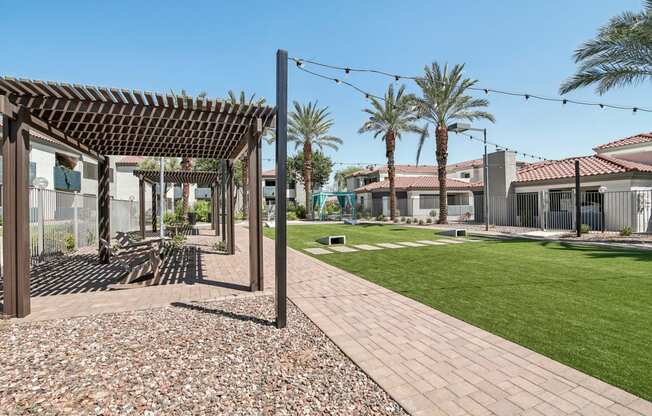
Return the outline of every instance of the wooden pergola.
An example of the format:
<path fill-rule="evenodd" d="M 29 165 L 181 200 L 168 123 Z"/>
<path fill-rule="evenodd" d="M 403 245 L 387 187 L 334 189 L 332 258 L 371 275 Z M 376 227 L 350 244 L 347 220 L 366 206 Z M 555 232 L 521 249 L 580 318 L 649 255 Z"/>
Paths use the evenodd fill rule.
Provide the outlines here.
<path fill-rule="evenodd" d="M 4 222 L 3 243 L 4 315 L 22 317 L 30 313 L 29 190 L 29 130 L 35 130 L 98 159 L 98 204 L 99 238 L 110 241 L 109 155 L 163 157 L 217 158 L 224 161 L 225 169 L 221 185 L 226 188 L 226 218 L 233 218 L 233 162 L 246 152 L 248 156 L 248 168 L 251 199 L 249 205 L 250 279 L 252 291 L 263 288 L 261 205 L 260 200 L 261 137 L 264 130 L 272 125 L 277 112 L 273 107 L 254 105 L 234 105 L 218 100 L 174 96 L 156 93 L 0 77 L 0 113 L 3 118 L 3 210 Z M 99 257 L 102 264 L 110 261 L 110 250 L 100 247 Z M 282 297 L 282 315 L 277 316 L 277 326 L 285 326 L 285 296 Z M 285 164 L 285 126 L 281 126 L 283 148 L 277 158 Z M 285 249 L 277 253 L 277 263 L 285 263 Z M 285 174 L 276 181 L 284 190 Z M 214 185 L 218 182 L 212 176 L 208 183 Z M 197 177 L 195 182 L 203 182 L 203 177 Z M 206 173 L 192 172 L 192 176 Z M 170 177 L 174 181 L 188 181 Z M 145 196 L 141 189 L 141 202 Z"/>
<path fill-rule="evenodd" d="M 174 184 L 193 184 L 209 186 L 211 190 L 211 226 L 215 231 L 215 235 L 219 235 L 219 220 L 220 216 L 219 211 L 219 184 L 221 177 L 220 173 L 215 171 L 190 171 L 176 170 L 174 171 L 164 171 L 163 180 L 165 184 L 171 183 Z M 152 188 L 152 219 L 153 231 L 156 231 L 157 217 L 157 208 L 156 187 L 160 180 L 160 171 L 156 170 L 143 170 L 137 169 L 132 172 L 139 180 L 139 209 L 140 219 L 139 221 L 141 237 L 145 238 L 146 225 L 145 220 L 145 183 L 149 183 Z M 229 235 L 228 239 L 224 236 L 228 240 L 227 247 L 234 246 L 233 235 Z M 229 224 L 228 229 L 232 231 L 233 219 L 233 215 L 226 218 Z M 230 214 L 234 213 L 231 209 Z"/>

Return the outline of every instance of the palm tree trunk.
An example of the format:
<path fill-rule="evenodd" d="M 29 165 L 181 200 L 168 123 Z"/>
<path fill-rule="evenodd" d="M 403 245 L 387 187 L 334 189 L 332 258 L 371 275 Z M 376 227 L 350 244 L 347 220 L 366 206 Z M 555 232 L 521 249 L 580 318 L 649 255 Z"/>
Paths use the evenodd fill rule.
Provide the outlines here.
<path fill-rule="evenodd" d="M 182 211 L 184 219 L 187 217 L 189 201 L 190 185 L 189 183 L 183 183 L 182 200 Z M 191 162 L 192 164 L 191 158 L 183 157 L 181 163 L 182 170 L 187 171 L 191 171 Z"/>
<path fill-rule="evenodd" d="M 303 148 L 304 157 L 303 172 L 304 182 L 304 186 L 306 202 L 306 208 L 308 219 L 313 220 L 312 197 L 311 193 L 312 187 L 311 179 L 312 167 L 312 153 L 311 144 L 308 140 L 304 144 L 304 150 Z"/>
<path fill-rule="evenodd" d="M 389 194 L 390 199 L 389 203 L 390 207 L 390 218 L 393 222 L 396 218 L 396 203 L 395 176 L 395 162 L 394 158 L 395 148 L 395 135 L 393 131 L 389 131 L 385 137 L 386 147 L 386 156 L 387 160 L 388 172 L 390 195 Z"/>
<path fill-rule="evenodd" d="M 446 125 L 438 125 L 436 129 L 436 155 L 439 186 L 439 216 L 438 223 L 443 224 L 447 224 L 447 184 L 446 179 L 447 173 L 448 141 L 448 131 Z"/>

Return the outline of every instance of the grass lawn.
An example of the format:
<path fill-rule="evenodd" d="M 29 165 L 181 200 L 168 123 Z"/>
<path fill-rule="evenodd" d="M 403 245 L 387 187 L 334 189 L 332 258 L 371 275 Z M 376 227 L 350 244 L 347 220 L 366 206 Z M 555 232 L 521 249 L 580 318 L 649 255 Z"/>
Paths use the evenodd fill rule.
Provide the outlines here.
<path fill-rule="evenodd" d="M 416 248 L 321 255 L 319 259 L 522 345 L 652 401 L 652 266 L 652 252 L 648 251 L 585 246 L 513 239 L 509 240 Z M 319 245 L 315 240 L 326 235 L 346 234 L 349 244 L 406 241 L 435 238 L 433 229 L 420 229 L 391 226 L 296 225 L 288 227 L 288 245 L 297 249 Z M 265 229 L 266 236 L 273 237 L 273 230 Z"/>

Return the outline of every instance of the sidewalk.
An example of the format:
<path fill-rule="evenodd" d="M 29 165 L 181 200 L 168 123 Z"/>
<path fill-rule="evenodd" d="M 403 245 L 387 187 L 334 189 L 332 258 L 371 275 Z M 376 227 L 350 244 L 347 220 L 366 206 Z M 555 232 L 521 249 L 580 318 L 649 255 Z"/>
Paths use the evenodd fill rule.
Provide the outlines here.
<path fill-rule="evenodd" d="M 652 404 L 633 395 L 497 336 L 296 251 L 288 249 L 288 291 L 290 299 L 312 320 L 351 358 L 409 412 L 415 415 L 625 415 L 652 415 Z M 273 249 L 273 241 L 265 239 L 266 250 Z"/>

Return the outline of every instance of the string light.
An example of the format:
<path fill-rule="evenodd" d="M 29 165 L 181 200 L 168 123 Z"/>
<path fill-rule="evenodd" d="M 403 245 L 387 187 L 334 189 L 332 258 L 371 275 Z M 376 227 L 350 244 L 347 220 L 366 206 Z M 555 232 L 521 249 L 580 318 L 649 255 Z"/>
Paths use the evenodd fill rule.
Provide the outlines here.
<path fill-rule="evenodd" d="M 486 94 L 493 93 L 502 95 L 523 97 L 527 100 L 534 99 L 542 101 L 557 102 L 564 104 L 569 104 L 598 107 L 602 109 L 607 108 L 612 109 L 632 111 L 633 113 L 642 112 L 652 113 L 652 109 L 645 108 L 640 106 L 630 106 L 600 103 L 573 99 L 565 98 L 553 97 L 496 89 L 485 87 L 469 87 L 468 90 L 484 92 Z M 371 73 L 392 78 L 397 82 L 401 79 L 416 80 L 420 77 L 395 74 L 380 70 L 364 68 L 343 67 L 300 58 L 296 58 L 290 57 L 289 60 L 296 62 L 298 68 L 305 70 L 304 65 L 305 63 L 330 69 L 344 71 L 346 75 L 353 72 L 364 73 Z M 352 86 L 356 89 L 360 89 L 360 88 Z"/>

